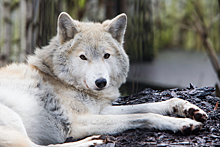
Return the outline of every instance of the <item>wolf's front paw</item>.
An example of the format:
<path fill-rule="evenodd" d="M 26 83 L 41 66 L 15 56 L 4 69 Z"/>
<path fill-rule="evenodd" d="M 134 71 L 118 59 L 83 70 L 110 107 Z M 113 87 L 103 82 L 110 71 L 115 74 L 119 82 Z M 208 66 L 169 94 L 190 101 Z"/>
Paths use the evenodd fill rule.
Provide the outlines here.
<path fill-rule="evenodd" d="M 186 120 L 179 124 L 181 125 L 180 127 L 180 131 L 185 135 L 193 133 L 193 134 L 199 132 L 201 130 L 202 124 L 201 122 L 197 122 L 197 121 L 186 118 L 184 119 Z"/>
<path fill-rule="evenodd" d="M 187 117 L 188 117 L 195 120 L 203 123 L 207 120 L 208 116 L 203 110 L 194 105 L 189 103 L 190 104 L 186 105 L 184 112 L 186 116 Z"/>

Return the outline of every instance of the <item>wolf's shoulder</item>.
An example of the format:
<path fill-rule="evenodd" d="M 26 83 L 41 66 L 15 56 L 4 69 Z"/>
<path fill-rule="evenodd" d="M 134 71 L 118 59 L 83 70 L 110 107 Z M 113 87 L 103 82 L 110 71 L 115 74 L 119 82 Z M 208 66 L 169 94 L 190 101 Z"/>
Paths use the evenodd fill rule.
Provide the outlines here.
<path fill-rule="evenodd" d="M 39 73 L 40 72 L 27 64 L 23 63 L 13 63 L 4 67 L 0 68 L 0 87 L 19 87 L 21 88 L 22 86 L 27 87 L 32 87 L 41 81 L 42 81 L 42 75 Z"/>
<path fill-rule="evenodd" d="M 18 78 L 24 79 L 32 77 L 32 79 L 34 75 L 39 75 L 38 71 L 32 67 L 27 64 L 23 63 L 13 63 L 4 67 L 0 68 L 0 78 L 11 79 L 12 77 L 13 79 L 16 78 L 20 79 Z"/>

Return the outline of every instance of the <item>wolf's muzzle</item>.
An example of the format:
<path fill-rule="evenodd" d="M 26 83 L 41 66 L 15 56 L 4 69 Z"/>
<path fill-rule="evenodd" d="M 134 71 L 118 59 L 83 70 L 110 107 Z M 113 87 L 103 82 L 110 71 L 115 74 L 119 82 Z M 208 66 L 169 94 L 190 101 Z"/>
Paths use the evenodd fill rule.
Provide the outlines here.
<path fill-rule="evenodd" d="M 106 86 L 107 82 L 105 78 L 100 78 L 96 80 L 95 83 L 98 88 L 102 89 Z"/>

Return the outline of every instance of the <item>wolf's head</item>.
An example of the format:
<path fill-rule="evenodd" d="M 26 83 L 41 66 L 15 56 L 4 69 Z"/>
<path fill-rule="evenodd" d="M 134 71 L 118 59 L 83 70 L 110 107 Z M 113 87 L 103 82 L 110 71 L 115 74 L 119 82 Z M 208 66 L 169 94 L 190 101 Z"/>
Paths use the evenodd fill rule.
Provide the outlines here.
<path fill-rule="evenodd" d="M 39 59 L 38 59 L 41 63 L 36 64 L 30 57 L 29 59 L 29 63 L 33 64 L 43 71 L 57 77 L 63 81 L 78 88 L 95 91 L 96 92 L 103 91 L 110 88 L 119 88 L 121 84 L 125 82 L 127 75 L 129 67 L 129 61 L 127 56 L 123 48 L 123 43 L 124 37 L 127 21 L 127 16 L 124 14 L 119 15 L 111 20 L 104 21 L 102 24 L 98 23 L 90 23 L 92 22 L 85 23 L 74 20 L 66 13 L 64 12 L 59 15 L 58 21 L 57 36 L 51 41 L 50 45 L 45 47 L 41 51 L 39 49 L 35 52 Z"/>

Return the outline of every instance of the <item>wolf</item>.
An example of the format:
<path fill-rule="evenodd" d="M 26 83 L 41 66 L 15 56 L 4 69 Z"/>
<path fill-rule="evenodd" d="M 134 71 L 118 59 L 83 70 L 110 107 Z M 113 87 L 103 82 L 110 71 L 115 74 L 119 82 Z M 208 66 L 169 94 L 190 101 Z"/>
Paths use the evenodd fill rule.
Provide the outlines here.
<path fill-rule="evenodd" d="M 134 105 L 116 106 L 112 106 L 112 102 L 120 96 L 119 88 L 126 80 L 127 74 L 129 70 L 129 59 L 123 47 L 124 37 L 127 24 L 127 18 L 126 14 L 121 14 L 110 20 L 107 20 L 102 23 L 82 22 L 72 19 L 70 15 L 63 11 L 58 17 L 57 28 L 57 35 L 51 39 L 49 45 L 41 48 L 37 48 L 34 54 L 29 56 L 26 63 L 14 63 L 0 69 L 0 146 L 7 147 L 17 146 L 22 147 L 49 146 L 57 147 L 58 146 L 75 146 L 73 147 L 96 145 L 104 142 L 96 135 L 107 134 L 112 134 L 124 131 L 128 129 L 145 128 L 163 130 L 170 130 L 174 132 L 190 133 L 191 132 L 199 131 L 208 116 L 204 111 L 187 101 L 177 98 L 173 98 L 166 101 Z M 89 137 L 79 141 L 70 143 L 62 143 L 70 136 L 76 139 Z M 166 114 L 178 114 L 184 118 L 179 118 L 166 116 Z"/>

